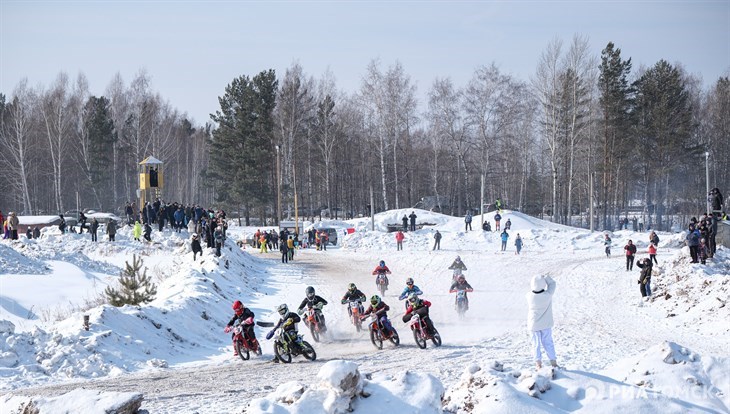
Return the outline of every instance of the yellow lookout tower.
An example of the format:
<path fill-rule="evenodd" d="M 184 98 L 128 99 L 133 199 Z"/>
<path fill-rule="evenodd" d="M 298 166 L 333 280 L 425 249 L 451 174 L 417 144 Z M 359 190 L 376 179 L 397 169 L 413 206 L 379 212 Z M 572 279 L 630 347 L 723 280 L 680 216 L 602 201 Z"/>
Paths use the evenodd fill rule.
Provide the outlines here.
<path fill-rule="evenodd" d="M 163 179 L 163 162 L 150 155 L 146 159 L 139 163 L 139 188 L 138 192 L 139 202 L 139 210 L 143 209 L 146 201 L 156 198 L 160 198 L 164 182 Z"/>

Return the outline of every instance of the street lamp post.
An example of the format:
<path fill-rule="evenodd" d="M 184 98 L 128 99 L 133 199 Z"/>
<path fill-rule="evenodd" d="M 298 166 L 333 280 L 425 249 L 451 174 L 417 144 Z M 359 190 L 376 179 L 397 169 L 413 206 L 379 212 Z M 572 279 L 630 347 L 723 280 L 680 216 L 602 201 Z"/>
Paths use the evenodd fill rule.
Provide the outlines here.
<path fill-rule="evenodd" d="M 706 162 L 706 208 L 707 208 L 706 212 L 711 215 L 712 213 L 710 202 L 710 194 L 709 173 L 709 152 L 707 151 L 705 152 Z"/>
<path fill-rule="evenodd" d="M 277 172 L 276 170 L 277 188 L 277 223 L 279 223 L 281 219 L 281 190 L 280 167 L 280 149 L 279 145 L 275 145 L 276 153 L 276 166 Z"/>

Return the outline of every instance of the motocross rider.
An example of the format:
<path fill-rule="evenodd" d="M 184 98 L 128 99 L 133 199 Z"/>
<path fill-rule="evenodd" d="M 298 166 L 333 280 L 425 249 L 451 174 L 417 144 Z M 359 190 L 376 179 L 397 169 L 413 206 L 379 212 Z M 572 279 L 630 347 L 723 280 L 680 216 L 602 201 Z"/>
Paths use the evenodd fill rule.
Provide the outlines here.
<path fill-rule="evenodd" d="M 456 276 L 461 275 L 462 271 L 467 270 L 467 268 L 463 262 L 461 260 L 460 256 L 457 256 L 453 263 L 450 265 L 448 269 L 454 270 L 454 279 L 456 279 Z"/>
<path fill-rule="evenodd" d="M 327 328 L 326 327 L 324 315 L 322 314 L 322 310 L 323 306 L 329 304 L 326 300 L 319 296 L 315 294 L 315 290 L 312 286 L 308 286 L 305 291 L 306 292 L 306 296 L 301 303 L 297 311 L 298 314 L 301 315 L 305 312 L 305 307 L 312 306 L 315 310 L 315 315 L 318 320 L 321 324 L 322 332 L 326 332 Z"/>
<path fill-rule="evenodd" d="M 282 339 L 287 346 L 298 346 L 298 334 L 297 325 L 301 320 L 300 316 L 294 312 L 290 312 L 288 307 L 286 304 L 282 304 L 277 307 L 277 311 L 281 317 L 272 330 L 267 333 L 266 338 L 268 341 L 272 338 L 279 327 L 283 327 L 283 332 Z M 279 362 L 278 358 L 275 355 L 273 362 Z"/>
<path fill-rule="evenodd" d="M 233 325 L 238 321 L 243 324 L 244 330 L 244 335 L 250 339 L 251 343 L 258 346 L 258 342 L 255 336 L 254 329 L 254 314 L 250 309 L 245 307 L 240 300 L 237 300 L 233 303 L 232 308 L 235 313 L 224 329 L 225 334 L 231 332 Z M 234 347 L 234 356 L 238 356 L 235 346 Z M 232 339 L 234 338 L 235 334 L 232 334 Z"/>
<path fill-rule="evenodd" d="M 391 272 L 382 259 L 374 270 L 371 275 L 380 275 L 380 274 L 384 275 L 385 279 L 386 290 L 388 289 L 389 281 L 387 275 L 387 274 L 391 274 Z M 377 284 L 377 277 L 376 279 L 376 286 Z"/>
<path fill-rule="evenodd" d="M 454 293 L 460 291 L 473 292 L 473 288 L 466 280 L 463 274 L 458 276 L 458 277 L 452 284 L 449 291 L 450 293 Z M 469 300 L 466 292 L 464 296 L 466 301 L 466 308 L 468 311 Z M 456 304 L 456 299 L 455 300 L 455 306 Z"/>
<path fill-rule="evenodd" d="M 414 284 L 414 279 L 410 277 L 406 279 L 406 286 L 399 297 L 399 300 L 407 299 L 410 294 L 414 293 L 418 295 L 424 294 L 418 286 Z M 406 301 L 406 307 L 409 305 Z"/>
<path fill-rule="evenodd" d="M 431 305 L 429 301 L 421 299 L 415 294 L 411 294 L 408 298 L 409 305 L 402 319 L 404 323 L 408 323 L 414 314 L 418 314 L 423 322 L 426 324 L 426 331 L 429 335 L 433 335 L 434 329 L 433 324 L 429 317 L 429 309 Z"/>
<path fill-rule="evenodd" d="M 370 300 L 370 306 L 362 313 L 361 319 L 365 319 L 369 315 L 372 313 L 376 315 L 380 324 L 383 328 L 384 333 L 387 337 L 392 331 L 392 327 L 389 320 L 387 316 L 387 311 L 389 311 L 389 306 L 382 301 L 379 295 L 373 295 Z"/>
<path fill-rule="evenodd" d="M 363 301 L 364 303 L 367 299 L 366 295 L 358 289 L 354 283 L 350 283 L 348 286 L 348 290 L 345 294 L 341 300 L 341 304 L 346 304 L 351 301 L 358 301 L 360 314 L 364 311 L 362 304 Z M 348 305 L 348 310 L 349 316 L 352 316 L 352 311 Z"/>

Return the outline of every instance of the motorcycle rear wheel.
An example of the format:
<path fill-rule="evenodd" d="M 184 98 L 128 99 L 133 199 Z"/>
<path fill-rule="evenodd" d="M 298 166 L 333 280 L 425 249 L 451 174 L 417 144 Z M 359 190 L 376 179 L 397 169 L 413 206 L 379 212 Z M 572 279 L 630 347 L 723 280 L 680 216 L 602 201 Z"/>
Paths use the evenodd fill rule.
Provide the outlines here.
<path fill-rule="evenodd" d="M 442 341 L 440 335 L 436 329 L 434 327 L 434 334 L 432 338 L 432 340 L 433 344 L 437 347 L 439 347 L 442 345 Z"/>
<path fill-rule="evenodd" d="M 302 356 L 306 359 L 311 361 L 315 361 L 316 359 L 316 352 L 312 346 L 307 342 L 306 341 L 302 341 L 300 347 L 301 345 L 301 350 Z"/>
<path fill-rule="evenodd" d="M 396 346 L 398 346 L 400 342 L 398 333 L 397 332 L 395 329 L 396 328 L 391 328 L 392 332 L 392 336 L 388 339 Z"/>

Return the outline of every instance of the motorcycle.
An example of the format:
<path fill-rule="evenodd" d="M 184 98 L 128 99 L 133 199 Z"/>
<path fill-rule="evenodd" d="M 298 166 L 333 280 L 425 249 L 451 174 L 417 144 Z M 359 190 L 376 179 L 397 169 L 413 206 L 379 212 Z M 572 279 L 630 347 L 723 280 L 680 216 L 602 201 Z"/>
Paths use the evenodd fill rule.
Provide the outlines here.
<path fill-rule="evenodd" d="M 458 278 L 458 277 L 462 275 L 462 269 L 457 268 L 453 269 L 452 280 L 452 281 L 456 281 Z"/>
<path fill-rule="evenodd" d="M 425 349 L 426 347 L 427 340 L 431 340 L 436 347 L 441 346 L 442 343 L 440 335 L 434 326 L 432 334 L 427 331 L 425 322 L 421 320 L 420 316 L 418 314 L 414 314 L 410 320 L 410 327 L 413 333 L 414 339 L 416 343 L 421 349 Z"/>
<path fill-rule="evenodd" d="M 309 329 L 315 342 L 319 342 L 320 338 L 320 334 L 322 334 L 326 331 L 326 327 L 324 325 L 320 320 L 317 310 L 312 305 L 308 305 L 305 315 L 303 319 L 304 323 Z"/>
<path fill-rule="evenodd" d="M 361 312 L 362 314 L 361 302 L 357 300 L 352 300 L 348 303 L 351 320 L 356 329 L 357 332 L 360 332 L 362 329 L 362 321 L 360 318 Z"/>
<path fill-rule="evenodd" d="M 386 329 L 382 324 L 376 314 L 371 314 L 370 316 L 372 320 L 369 324 L 369 329 L 371 341 L 377 349 L 382 349 L 384 340 L 390 340 L 396 347 L 400 343 L 398 334 L 394 327 L 391 326 L 390 332 L 385 333 Z M 367 319 L 367 316 L 363 317 Z"/>
<path fill-rule="evenodd" d="M 281 327 L 274 338 L 274 353 L 279 360 L 284 363 L 290 363 L 295 356 L 301 355 L 306 359 L 312 361 L 316 360 L 316 353 L 313 347 L 307 342 L 303 340 L 303 336 L 293 331 L 288 333 Z M 296 334 L 296 338 L 291 337 Z"/>
<path fill-rule="evenodd" d="M 457 313 L 460 319 L 464 319 L 465 315 L 466 310 L 467 312 L 468 304 L 465 290 L 458 290 L 456 293 L 456 307 Z"/>
<path fill-rule="evenodd" d="M 388 281 L 387 277 L 385 273 L 378 273 L 376 279 L 376 286 L 381 295 L 381 297 L 385 295 L 385 292 L 388 288 Z"/>
<path fill-rule="evenodd" d="M 233 327 L 233 334 L 234 332 L 233 340 L 234 348 L 239 357 L 243 360 L 249 360 L 250 356 L 250 352 L 253 352 L 260 356 L 262 352 L 259 342 L 255 338 L 251 338 L 248 336 L 243 324 L 240 323 Z"/>

